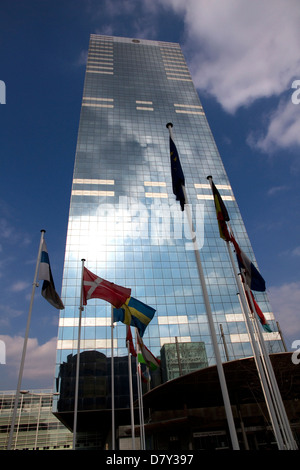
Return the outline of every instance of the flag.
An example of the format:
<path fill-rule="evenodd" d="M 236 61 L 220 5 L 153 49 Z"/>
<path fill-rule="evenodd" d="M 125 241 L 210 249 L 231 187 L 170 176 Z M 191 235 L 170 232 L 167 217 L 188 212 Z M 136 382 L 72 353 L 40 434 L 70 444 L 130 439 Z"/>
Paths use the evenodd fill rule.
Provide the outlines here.
<path fill-rule="evenodd" d="M 127 330 L 126 339 L 126 347 L 129 342 L 129 350 L 132 355 L 132 356 L 137 357 L 137 354 L 134 347 L 131 330 L 131 327 L 127 325 L 126 330 Z"/>
<path fill-rule="evenodd" d="M 142 382 L 145 383 L 149 384 L 151 380 L 151 375 L 150 377 L 149 369 L 148 369 L 144 372 L 142 371 L 140 367 L 139 367 L 138 371 L 139 371 L 141 378 Z"/>
<path fill-rule="evenodd" d="M 173 192 L 176 197 L 176 201 L 180 201 L 181 210 L 184 211 L 185 198 L 182 186 L 185 186 L 185 178 L 182 169 L 177 149 L 170 135 L 170 152 L 171 170 L 172 182 Z"/>
<path fill-rule="evenodd" d="M 248 257 L 242 250 L 232 235 L 231 236 L 231 240 L 234 245 L 239 266 L 240 269 L 245 271 L 245 276 L 247 285 L 251 290 L 258 291 L 262 292 L 266 290 L 265 281 L 259 272 L 251 261 Z"/>
<path fill-rule="evenodd" d="M 260 322 L 262 326 L 265 331 L 270 333 L 272 331 L 268 323 L 267 322 L 265 317 L 259 306 L 256 301 L 252 292 L 251 290 L 250 292 L 251 296 L 255 310 L 260 320 Z M 252 304 L 250 300 L 247 291 L 246 294 L 249 306 L 252 313 L 253 313 L 253 311 Z"/>
<path fill-rule="evenodd" d="M 39 271 L 39 279 L 44 281 L 41 292 L 43 297 L 54 307 L 61 310 L 65 308 L 59 296 L 56 292 L 51 270 L 50 264 L 49 257 L 46 245 L 45 240 L 43 240 L 42 247 L 40 264 Z"/>
<path fill-rule="evenodd" d="M 225 241 L 229 241 L 230 240 L 230 236 L 228 230 L 228 228 L 226 222 L 230 220 L 226 207 L 220 195 L 218 190 L 212 180 L 211 182 L 214 201 L 216 212 L 219 227 L 220 237 L 224 239 Z"/>
<path fill-rule="evenodd" d="M 138 332 L 137 333 L 137 340 L 139 348 L 138 353 L 138 361 L 143 364 L 146 364 L 149 368 L 149 369 L 153 371 L 160 367 L 160 363 L 161 361 L 154 356 L 148 348 L 144 345 L 143 341 Z"/>
<path fill-rule="evenodd" d="M 111 303 L 114 307 L 119 308 L 126 302 L 126 299 L 130 297 L 131 293 L 131 289 L 120 286 L 105 280 L 89 271 L 87 268 L 84 268 L 83 279 L 83 304 L 86 305 L 88 300 L 92 298 L 99 298 Z"/>
<path fill-rule="evenodd" d="M 132 326 L 137 328 L 141 337 L 142 337 L 147 326 L 152 319 L 156 311 L 155 309 L 132 297 L 130 297 L 120 308 L 114 309 L 113 316 L 113 321 L 120 321 L 129 326 Z"/>

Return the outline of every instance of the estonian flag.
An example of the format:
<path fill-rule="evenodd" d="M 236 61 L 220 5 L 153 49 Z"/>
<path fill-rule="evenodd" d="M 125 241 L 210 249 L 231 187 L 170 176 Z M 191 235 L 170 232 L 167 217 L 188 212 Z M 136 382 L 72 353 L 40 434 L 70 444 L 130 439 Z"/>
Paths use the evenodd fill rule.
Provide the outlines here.
<path fill-rule="evenodd" d="M 257 269 L 251 261 L 239 246 L 233 236 L 231 236 L 231 241 L 233 242 L 235 249 L 238 263 L 241 270 L 243 269 L 245 273 L 246 282 L 250 289 L 256 291 L 264 292 L 266 290 L 265 281 Z"/>
<path fill-rule="evenodd" d="M 42 296 L 53 306 L 58 309 L 64 309 L 64 306 L 59 296 L 56 291 L 53 279 L 45 240 L 43 240 L 42 250 L 41 255 L 41 259 L 39 271 L 39 279 L 44 280 L 42 288 Z"/>
<path fill-rule="evenodd" d="M 173 192 L 176 197 L 176 200 L 180 201 L 181 210 L 184 211 L 185 198 L 182 186 L 185 186 L 185 179 L 181 165 L 178 153 L 175 144 L 170 136 L 170 154 L 171 170 L 172 182 Z"/>
<path fill-rule="evenodd" d="M 113 321 L 116 322 L 120 321 L 128 326 L 132 326 L 137 328 L 141 337 L 142 337 L 147 326 L 152 319 L 156 311 L 155 309 L 132 297 L 131 297 L 118 309 L 114 309 L 113 314 Z"/>

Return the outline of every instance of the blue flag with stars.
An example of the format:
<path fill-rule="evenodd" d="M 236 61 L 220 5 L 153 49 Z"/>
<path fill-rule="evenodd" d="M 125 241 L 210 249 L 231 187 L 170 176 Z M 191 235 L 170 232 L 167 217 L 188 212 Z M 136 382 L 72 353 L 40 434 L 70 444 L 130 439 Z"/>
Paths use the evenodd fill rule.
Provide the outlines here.
<path fill-rule="evenodd" d="M 177 149 L 170 135 L 170 150 L 171 170 L 172 182 L 173 192 L 176 197 L 176 201 L 180 201 L 181 210 L 184 211 L 185 198 L 182 186 L 185 186 L 185 179 L 178 154 Z"/>

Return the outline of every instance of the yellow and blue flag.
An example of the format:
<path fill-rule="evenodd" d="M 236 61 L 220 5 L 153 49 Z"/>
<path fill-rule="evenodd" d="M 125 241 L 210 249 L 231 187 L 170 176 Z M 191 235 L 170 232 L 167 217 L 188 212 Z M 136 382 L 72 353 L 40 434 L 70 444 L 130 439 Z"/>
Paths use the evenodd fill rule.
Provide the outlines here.
<path fill-rule="evenodd" d="M 118 309 L 114 308 L 113 313 L 113 321 L 116 322 L 120 321 L 128 326 L 132 326 L 137 328 L 141 337 L 142 337 L 147 326 L 152 319 L 156 311 L 155 309 L 132 297 L 129 297 L 123 305 Z"/>
<path fill-rule="evenodd" d="M 225 205 L 220 194 L 213 181 L 211 182 L 213 195 L 214 200 L 216 213 L 219 227 L 220 237 L 224 239 L 225 241 L 229 241 L 230 240 L 230 236 L 226 222 L 230 221 L 229 215 L 228 213 Z M 209 176 L 208 179 L 210 178 Z"/>

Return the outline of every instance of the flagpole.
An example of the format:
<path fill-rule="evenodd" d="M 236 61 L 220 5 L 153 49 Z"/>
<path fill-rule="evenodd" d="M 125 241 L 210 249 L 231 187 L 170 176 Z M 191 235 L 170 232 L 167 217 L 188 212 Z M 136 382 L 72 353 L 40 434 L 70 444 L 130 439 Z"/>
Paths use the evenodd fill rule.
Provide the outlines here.
<path fill-rule="evenodd" d="M 80 354 L 81 332 L 82 313 L 83 309 L 83 281 L 84 265 L 85 259 L 81 259 L 82 265 L 81 287 L 80 298 L 79 316 L 78 333 L 77 347 L 76 370 L 75 385 L 74 408 L 73 432 L 73 450 L 76 450 L 77 425 L 78 405 L 79 380 L 80 364 Z"/>
<path fill-rule="evenodd" d="M 245 298 L 245 294 L 240 281 L 234 261 L 229 241 L 226 239 L 226 244 L 229 256 L 238 288 L 243 310 L 245 320 L 253 352 L 253 356 L 256 364 L 258 374 L 262 389 L 274 432 L 278 447 L 280 450 L 284 449 L 284 445 L 280 431 L 273 402 L 271 399 L 270 391 L 268 387 L 266 374 L 263 365 L 261 356 L 258 350 L 257 340 L 255 338 L 252 324 L 249 318 L 250 312 Z M 212 177 L 208 176 L 207 178 L 213 192 L 212 181 Z M 229 224 L 228 225 L 231 233 L 233 233 Z"/>
<path fill-rule="evenodd" d="M 217 367 L 224 404 L 226 414 L 230 433 L 233 450 L 239 450 L 239 445 L 236 432 L 230 401 L 223 368 L 215 330 L 211 308 L 202 265 L 195 231 L 194 231 L 191 213 L 185 188 L 182 184 L 185 200 L 185 206 L 190 229 L 193 243 L 197 266 L 205 304 L 207 316 L 211 334 L 213 344 Z M 169 122 L 166 127 L 168 128 L 172 139 L 174 141 L 171 128 L 174 126 Z"/>
<path fill-rule="evenodd" d="M 138 360 L 138 354 L 140 349 L 139 346 L 137 339 L 137 330 L 135 327 L 136 353 L 137 351 L 136 362 L 136 374 L 137 380 L 138 398 L 139 408 L 140 430 L 140 436 L 141 450 L 145 450 L 145 445 L 144 426 L 144 422 L 143 405 L 142 394 L 141 373 L 141 366 Z"/>
<path fill-rule="evenodd" d="M 140 434 L 141 446 L 142 450 L 146 450 L 145 441 L 144 422 L 143 402 L 142 392 L 141 373 L 141 365 L 142 364 L 138 363 L 138 372 L 137 376 L 138 380 L 138 390 L 139 396 L 140 416 Z"/>
<path fill-rule="evenodd" d="M 13 412 L 11 425 L 9 437 L 7 448 L 10 451 L 12 442 L 15 423 L 19 398 L 24 368 L 26 354 L 29 332 L 33 304 L 35 292 L 35 290 L 38 285 L 37 279 L 39 266 L 41 258 L 42 245 L 43 243 L 45 230 L 41 230 L 41 235 L 36 264 L 34 279 L 32 287 L 32 291 L 30 304 L 25 335 L 24 339 L 23 348 L 20 367 L 16 393 Z"/>
<path fill-rule="evenodd" d="M 284 447 L 284 445 L 280 433 L 272 400 L 269 391 L 267 384 L 267 380 L 265 374 L 261 360 L 261 357 L 257 348 L 257 343 L 254 334 L 252 325 L 249 318 L 249 309 L 246 302 L 245 297 L 239 277 L 237 271 L 234 261 L 230 245 L 227 240 L 226 244 L 231 262 L 234 274 L 239 292 L 240 298 L 242 305 L 245 319 L 252 347 L 254 359 L 256 364 L 258 374 L 261 385 L 272 424 L 278 447 L 281 451 Z"/>
<path fill-rule="evenodd" d="M 274 372 L 273 367 L 271 363 L 269 355 L 266 349 L 265 344 L 262 333 L 256 318 L 253 320 L 255 327 L 257 336 L 259 337 L 259 342 L 264 365 L 268 379 L 270 388 L 273 398 L 275 407 L 277 411 L 278 419 L 285 443 L 288 450 L 299 450 L 293 436 L 288 418 L 286 412 L 282 399 Z"/>
<path fill-rule="evenodd" d="M 275 375 L 273 367 L 271 363 L 269 355 L 266 350 L 265 344 L 262 333 L 257 320 L 255 320 L 256 326 L 261 343 L 266 364 L 267 369 L 269 373 L 271 382 L 275 397 L 282 421 L 282 425 L 284 429 L 287 436 L 291 450 L 298 450 L 298 447 L 294 438 L 287 415 L 285 407 L 282 398 L 278 385 Z"/>
<path fill-rule="evenodd" d="M 114 386 L 114 358 L 113 331 L 114 326 L 113 321 L 113 310 L 114 308 L 112 304 L 111 306 L 111 397 L 112 417 L 112 450 L 115 450 L 115 407 Z"/>
<path fill-rule="evenodd" d="M 225 240 L 239 292 L 241 304 L 247 328 L 251 343 L 258 374 L 259 377 L 275 435 L 279 449 L 286 449 L 283 438 L 280 432 L 280 428 L 278 418 L 281 423 L 281 430 L 286 437 L 285 441 L 291 440 L 289 445 L 292 448 L 297 448 L 294 440 L 291 431 L 282 401 L 272 366 L 269 357 L 265 348 L 264 340 L 255 315 L 256 310 L 253 301 L 250 290 L 246 282 L 243 271 L 241 274 L 243 281 L 243 287 L 239 277 L 233 257 L 230 245 L 229 240 Z M 207 178 L 209 181 L 213 193 L 213 188 L 212 177 L 208 176 Z M 232 230 L 228 221 L 228 226 L 230 230 L 231 234 L 233 234 Z M 249 301 L 247 304 L 245 293 L 246 291 Z M 249 310 L 251 304 L 253 315 Z M 255 340 L 254 332 L 256 336 Z M 251 317 L 251 322 L 249 317 Z"/>
<path fill-rule="evenodd" d="M 237 271 L 234 261 L 229 241 L 226 239 L 226 245 L 236 281 L 239 292 L 240 298 L 242 305 L 244 316 L 253 351 L 253 355 L 256 365 L 259 378 L 265 399 L 274 432 L 279 449 L 283 449 L 283 443 L 278 425 L 274 408 L 273 403 L 270 396 L 269 390 L 267 385 L 267 381 L 261 360 L 261 357 L 257 348 L 257 342 L 254 336 L 253 328 L 249 318 L 249 309 L 245 298 L 245 294 L 242 287 Z M 212 190 L 213 192 L 212 181 L 212 177 L 208 176 L 207 178 L 209 181 Z M 228 222 L 229 229 L 232 234 L 231 227 Z"/>
<path fill-rule="evenodd" d="M 132 449 L 135 450 L 135 432 L 134 419 L 133 400 L 133 396 L 132 377 L 132 365 L 131 360 L 130 347 L 129 340 L 127 340 L 128 360 L 129 380 L 130 401 L 131 419 L 131 424 L 132 444 Z"/>
<path fill-rule="evenodd" d="M 287 448 L 296 450 L 297 446 L 293 436 L 284 406 L 270 359 L 265 347 L 265 344 L 262 333 L 255 316 L 256 309 L 252 297 L 251 292 L 244 275 L 243 270 L 241 270 L 241 276 L 243 280 L 244 291 L 236 269 L 229 242 L 226 242 L 240 295 L 243 306 L 245 318 L 248 326 L 248 330 L 251 336 L 251 343 L 261 383 L 267 406 L 279 449 L 284 450 Z M 245 291 L 250 303 L 248 308 L 245 296 Z M 229 223 L 230 233 L 233 233 Z M 248 320 L 250 314 L 252 321 Z M 253 313 L 251 315 L 250 305 Z M 255 332 L 256 340 L 254 336 Z"/>
<path fill-rule="evenodd" d="M 278 332 L 280 336 L 284 349 L 285 352 L 287 352 L 287 347 L 284 339 L 283 336 L 280 325 L 278 321 L 276 321 Z"/>
<path fill-rule="evenodd" d="M 268 379 L 270 389 L 273 397 L 274 405 L 277 411 L 278 419 L 281 425 L 281 431 L 284 436 L 284 440 L 289 450 L 297 450 L 298 448 L 295 441 L 291 430 L 290 425 L 278 386 L 277 382 L 271 362 L 268 353 L 267 353 L 263 336 L 256 319 L 254 315 L 253 321 L 258 339 L 258 343 L 260 347 L 261 353 L 262 358 Z M 249 286 L 244 282 L 245 288 L 248 294 L 251 305 L 253 312 L 255 312 L 255 306 L 251 294 Z"/>

